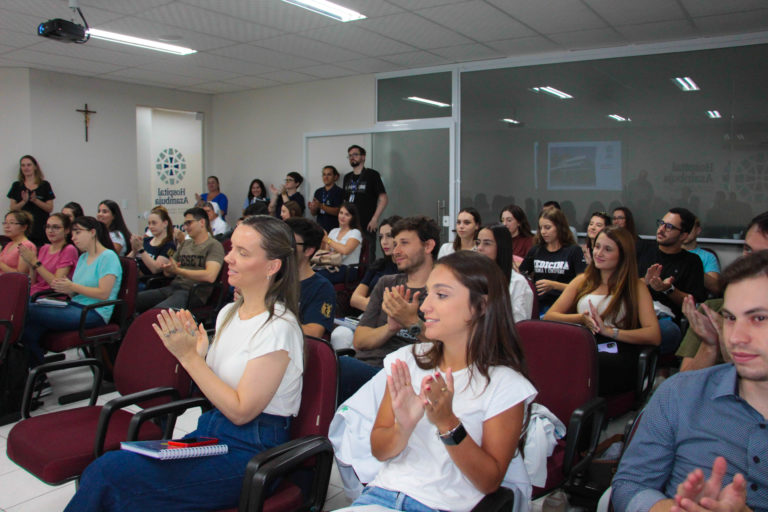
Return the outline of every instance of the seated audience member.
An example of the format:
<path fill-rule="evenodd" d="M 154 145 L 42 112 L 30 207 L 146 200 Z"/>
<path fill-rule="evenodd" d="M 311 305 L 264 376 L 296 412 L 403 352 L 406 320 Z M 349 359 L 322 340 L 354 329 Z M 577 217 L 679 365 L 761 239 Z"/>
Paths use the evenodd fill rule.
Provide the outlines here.
<path fill-rule="evenodd" d="M 72 225 L 72 238 L 75 245 L 82 253 L 79 258 L 71 280 L 66 277 L 60 277 L 53 280 L 50 287 L 55 291 L 70 296 L 72 300 L 64 307 L 56 307 L 30 302 L 22 341 L 30 356 L 30 366 L 34 367 L 42 363 L 44 351 L 39 342 L 47 331 L 62 331 L 77 330 L 80 324 L 83 307 L 97 302 L 113 300 L 117 297 L 122 279 L 122 268 L 119 258 L 112 249 L 112 243 L 103 223 L 92 217 L 78 217 Z M 110 320 L 114 307 L 110 305 L 90 310 L 85 317 L 85 327 L 89 328 L 106 325 Z M 51 388 L 42 384 L 42 388 Z"/>
<path fill-rule="evenodd" d="M 324 234 L 322 228 L 315 222 L 302 217 L 294 217 L 286 220 L 294 235 L 297 248 L 298 271 L 300 283 L 299 308 L 299 319 L 302 330 L 305 334 L 320 338 L 333 329 L 336 295 L 332 284 L 326 279 L 313 271 L 310 261 L 315 252 L 320 248 Z"/>
<path fill-rule="evenodd" d="M 131 233 L 127 227 L 118 204 L 114 201 L 108 199 L 101 202 L 98 206 L 98 212 L 96 218 L 105 225 L 108 231 L 116 252 L 120 256 L 125 256 L 131 237 Z"/>
<path fill-rule="evenodd" d="M 586 229 L 586 238 L 584 246 L 582 248 L 584 259 L 587 265 L 591 262 L 594 243 L 598 233 L 606 227 L 611 225 L 611 219 L 606 212 L 593 212 Z"/>
<path fill-rule="evenodd" d="M 685 240 L 682 248 L 695 254 L 701 259 L 704 273 L 704 285 L 708 292 L 714 295 L 719 294 L 719 282 L 720 268 L 718 260 L 715 254 L 697 246 L 697 239 L 702 230 L 699 219 L 696 217 L 692 231 Z"/>
<path fill-rule="evenodd" d="M 34 243 L 27 238 L 27 235 L 31 233 L 33 221 L 32 215 L 28 212 L 24 210 L 15 210 L 7 213 L 3 223 L 3 227 L 4 235 L 11 240 L 0 250 L 0 272 L 15 272 L 28 273 L 29 267 L 26 261 L 20 257 L 20 248 L 25 247 L 36 254 L 37 248 Z"/>
<path fill-rule="evenodd" d="M 284 221 L 292 217 L 303 217 L 303 214 L 299 204 L 295 201 L 292 200 L 285 203 L 281 206 L 280 217 Z"/>
<path fill-rule="evenodd" d="M 219 206 L 219 212 L 223 220 L 226 220 L 226 215 L 228 211 L 228 197 L 220 191 L 219 179 L 215 176 L 210 176 L 206 181 L 208 192 L 201 194 L 195 194 L 197 201 L 196 206 L 201 207 L 202 208 L 206 202 L 216 202 Z"/>
<path fill-rule="evenodd" d="M 542 209 L 552 207 L 562 211 L 560 203 L 556 201 L 551 200 L 546 202 L 542 205 Z M 576 228 L 571 225 L 567 225 L 572 234 L 574 239 L 574 241 L 578 241 L 578 234 Z"/>
<path fill-rule="evenodd" d="M 263 202 L 256 202 L 246 208 L 243 213 L 243 216 L 246 217 L 253 215 L 268 215 L 269 213 L 267 204 Z"/>
<path fill-rule="evenodd" d="M 512 268 L 512 239 L 507 227 L 502 224 L 496 224 L 483 227 L 478 233 L 476 241 L 476 251 L 495 261 L 501 270 L 508 284 L 513 316 L 515 322 L 531 318 L 534 296 L 527 279 Z"/>
<path fill-rule="evenodd" d="M 721 335 L 722 329 L 721 325 L 722 321 L 720 314 L 723 304 L 723 298 L 718 298 L 706 300 L 698 311 L 691 297 L 687 297 L 683 304 L 683 311 L 689 322 L 689 327 L 681 343 L 676 355 L 683 358 L 680 371 L 696 370 L 709 367 L 722 362 L 727 354 L 722 351 Z M 768 210 L 753 218 L 747 227 L 742 254 L 745 256 L 754 252 L 768 251 Z"/>
<path fill-rule="evenodd" d="M 616 512 L 660 510 L 697 511 L 743 511 L 768 509 L 768 467 L 764 460 L 768 446 L 766 423 L 768 416 L 768 358 L 768 334 L 765 318 L 768 313 L 768 252 L 763 251 L 740 258 L 724 270 L 723 345 L 732 362 L 695 372 L 678 373 L 661 384 L 645 409 L 633 438 L 622 458 L 612 484 L 612 502 Z M 712 474 L 707 481 L 705 473 Z"/>
<path fill-rule="evenodd" d="M 202 208 L 195 207 L 185 211 L 183 227 L 190 238 L 182 241 L 173 255 L 162 267 L 164 275 L 174 278 L 170 285 L 155 289 L 144 290 L 137 294 L 136 307 L 138 313 L 154 307 L 159 308 L 183 308 L 187 305 L 191 288 L 198 282 L 212 283 L 216 281 L 224 259 L 224 251 L 220 242 L 211 236 L 208 216 Z M 210 289 L 195 297 L 203 304 L 210 294 Z"/>
<path fill-rule="evenodd" d="M 281 214 L 281 208 L 283 204 L 291 200 L 295 201 L 299 204 L 301 211 L 301 217 L 303 215 L 306 202 L 303 196 L 298 190 L 304 178 L 297 172 L 293 171 L 288 173 L 285 180 L 285 184 L 279 189 L 272 185 L 270 187 L 272 195 L 269 206 L 269 210 L 271 214 L 279 218 Z"/>
<path fill-rule="evenodd" d="M 84 211 L 80 204 L 76 202 L 70 202 L 66 203 L 60 212 L 70 218 L 70 223 L 73 222 L 76 218 L 84 216 Z"/>
<path fill-rule="evenodd" d="M 638 273 L 642 276 L 651 293 L 652 299 L 663 307 L 656 306 L 657 315 L 662 334 L 660 353 L 665 354 L 673 352 L 677 349 L 682 337 L 679 322 L 682 317 L 682 303 L 687 294 L 691 294 L 698 303 L 706 300 L 706 291 L 704 287 L 703 268 L 701 261 L 697 256 L 683 249 L 682 244 L 693 228 L 695 217 L 690 211 L 684 208 L 671 208 L 659 222 L 656 236 L 657 250 L 643 252 L 638 258 Z"/>
<path fill-rule="evenodd" d="M 434 220 L 423 216 L 402 218 L 394 225 L 392 230 L 395 241 L 393 259 L 400 273 L 381 277 L 371 293 L 369 303 L 355 331 L 353 343 L 357 352 L 354 359 L 345 355 L 339 359 L 340 381 L 340 404 L 349 397 L 382 368 L 384 357 L 397 349 L 420 340 L 427 341 L 423 334 L 424 322 L 417 307 L 423 302 L 426 292 L 425 285 L 435 261 L 439 245 L 440 228 Z"/>
<path fill-rule="evenodd" d="M 479 212 L 473 207 L 462 208 L 457 217 L 455 232 L 456 236 L 452 242 L 444 243 L 440 248 L 438 255 L 438 259 L 449 254 L 462 250 L 474 250 L 475 246 L 475 239 L 482 223 Z"/>
<path fill-rule="evenodd" d="M 219 207 L 217 203 L 213 202 L 206 202 L 203 207 L 203 209 L 207 214 L 210 224 L 211 230 L 214 236 L 222 237 L 228 233 L 229 233 L 230 229 L 226 222 L 221 217 L 219 214 Z"/>
<path fill-rule="evenodd" d="M 322 168 L 322 176 L 323 186 L 317 189 L 314 193 L 313 200 L 308 203 L 309 210 L 312 215 L 316 216 L 317 223 L 322 227 L 325 232 L 329 232 L 338 226 L 338 216 L 339 208 L 344 201 L 344 190 L 336 184 L 340 176 L 339 171 L 333 166 L 329 165 Z"/>
<path fill-rule="evenodd" d="M 249 187 L 249 191 L 243 205 L 243 213 L 250 206 L 258 202 L 261 202 L 268 206 L 270 200 L 267 194 L 267 190 L 262 180 L 258 179 L 253 179 Z"/>
<path fill-rule="evenodd" d="M 346 202 L 340 207 L 338 217 L 339 227 L 334 229 L 324 237 L 322 249 L 334 253 L 342 254 L 341 265 L 333 268 L 327 267 L 319 269 L 318 273 L 333 283 L 342 283 L 348 279 L 354 279 L 357 270 L 349 266 L 359 264 L 361 251 L 362 235 L 360 227 L 358 210 L 355 205 Z"/>
<path fill-rule="evenodd" d="M 71 223 L 68 217 L 62 213 L 53 213 L 48 218 L 45 225 L 45 230 L 49 243 L 42 246 L 36 254 L 35 250 L 23 245 L 19 247 L 20 256 L 27 264 L 30 271 L 30 280 L 32 284 L 30 290 L 30 296 L 43 291 L 51 289 L 51 285 L 55 279 L 67 278 L 71 279 L 79 257 L 78 252 L 74 245 L 70 244 L 68 239 L 71 231 Z"/>
<path fill-rule="evenodd" d="M 567 219 L 560 209 L 546 206 L 540 213 L 538 223 L 539 229 L 536 236 L 536 244 L 530 251 L 520 266 L 520 272 L 531 276 L 536 286 L 538 297 L 539 310 L 542 316 L 560 295 L 570 281 L 584 270 L 585 266 L 581 249 L 576 243 L 569 228 Z"/>
<path fill-rule="evenodd" d="M 623 228 L 610 226 L 600 231 L 595 240 L 592 260 L 583 273 L 574 278 L 545 315 L 543 319 L 583 324 L 597 336 L 598 343 L 616 340 L 617 353 L 598 352 L 599 376 L 599 394 L 603 396 L 633 389 L 637 376 L 637 363 L 640 345 L 660 345 L 661 335 L 650 293 L 637 273 L 636 252 L 631 234 Z"/>
<path fill-rule="evenodd" d="M 630 232 L 635 242 L 636 248 L 636 252 L 638 260 L 643 252 L 648 251 L 653 253 L 656 249 L 656 245 L 655 241 L 646 240 L 639 237 L 632 212 L 627 206 L 621 206 L 614 209 L 612 213 L 612 224 L 623 228 Z"/>
<path fill-rule="evenodd" d="M 254 454 L 289 441 L 291 420 L 299 412 L 304 364 L 302 334 L 297 321 L 298 280 L 292 234 L 285 224 L 269 216 L 246 218 L 232 235 L 233 248 L 226 260 L 230 269 L 229 282 L 241 291 L 240 299 L 222 309 L 217 318 L 216 335 L 210 344 L 203 325 L 196 325 L 189 311 L 163 311 L 154 327 L 163 343 L 189 374 L 213 407 L 199 417 L 196 429 L 184 438 L 213 437 L 229 447 L 226 455 L 161 461 L 123 450 L 109 451 L 90 464 L 83 473 L 78 490 L 66 508 L 68 512 L 179 510 L 216 510 L 236 508 L 247 463 Z"/>
<path fill-rule="evenodd" d="M 500 220 L 507 228 L 512 236 L 513 246 L 513 253 L 521 262 L 528 253 L 533 245 L 534 241 L 534 236 L 531 230 L 530 224 L 525 213 L 522 208 L 517 205 L 511 204 L 502 209 L 500 216 Z"/>
<path fill-rule="evenodd" d="M 427 283 L 428 294 L 420 308 L 425 317 L 425 335 L 434 341 L 403 347 L 386 357 L 387 386 L 370 437 L 372 454 L 384 464 L 372 482 L 368 483 L 352 506 L 375 505 L 407 511 L 471 510 L 484 496 L 497 490 L 502 481 L 515 490 L 515 500 L 529 501 L 532 490 L 520 450 L 524 419 L 537 391 L 526 377 L 524 358 L 513 322 L 505 279 L 497 265 L 489 265 L 483 256 L 467 251 L 461 251 L 441 259 L 430 274 Z"/>
<path fill-rule="evenodd" d="M 176 245 L 173 235 L 173 224 L 166 208 L 162 206 L 156 206 L 150 212 L 147 219 L 149 230 L 153 237 L 143 237 L 136 235 L 131 236 L 131 251 L 126 257 L 136 258 L 140 276 L 148 276 L 161 273 L 165 264 L 169 263 L 169 259 L 175 251 Z"/>
<path fill-rule="evenodd" d="M 395 215 L 381 221 L 378 234 L 379 242 L 384 256 L 378 259 L 368 267 L 364 276 L 352 294 L 349 305 L 363 312 L 367 307 L 370 299 L 369 295 L 381 277 L 397 273 L 397 267 L 392 258 L 392 254 L 394 247 L 394 238 L 392 234 L 393 227 L 402 217 Z"/>

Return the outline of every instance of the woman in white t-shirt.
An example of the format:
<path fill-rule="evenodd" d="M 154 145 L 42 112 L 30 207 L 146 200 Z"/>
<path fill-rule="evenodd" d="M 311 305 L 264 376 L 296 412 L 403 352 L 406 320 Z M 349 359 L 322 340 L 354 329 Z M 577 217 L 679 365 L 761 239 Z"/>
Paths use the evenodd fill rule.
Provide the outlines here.
<path fill-rule="evenodd" d="M 474 250 L 475 239 L 482 223 L 480 214 L 475 208 L 471 207 L 462 208 L 457 216 L 455 232 L 456 236 L 453 242 L 444 243 L 441 247 L 438 253 L 438 259 L 461 250 Z"/>
<path fill-rule="evenodd" d="M 131 232 L 127 227 L 118 204 L 112 200 L 107 199 L 98 204 L 98 211 L 96 217 L 100 222 L 106 226 L 113 244 L 115 252 L 121 257 L 126 255 L 131 238 Z"/>
<path fill-rule="evenodd" d="M 459 251 L 440 260 L 427 280 L 428 295 L 420 308 L 425 316 L 425 337 L 436 341 L 404 347 L 388 355 L 383 365 L 387 373 L 387 387 L 371 435 L 371 447 L 374 457 L 386 463 L 353 505 L 377 505 L 408 511 L 443 510 L 469 511 L 486 495 L 496 490 L 502 482 L 515 487 L 526 497 L 532 489 L 518 448 L 527 408 L 537 392 L 525 376 L 523 356 L 513 322 L 507 286 L 499 266 L 488 264 L 486 257 L 470 251 Z M 396 500 L 402 503 L 402 508 L 395 507 Z"/>
<path fill-rule="evenodd" d="M 362 237 L 357 206 L 353 204 L 346 202 L 341 205 L 338 215 L 339 227 L 333 229 L 324 237 L 321 249 L 342 254 L 341 265 L 334 271 L 324 268 L 317 271 L 333 283 L 342 283 L 348 280 L 354 280 L 356 275 L 356 269 L 349 268 L 349 266 L 358 264 L 360 260 Z M 354 272 L 355 274 L 347 276 L 348 272 Z"/>
<path fill-rule="evenodd" d="M 299 284 L 293 234 L 284 222 L 268 216 L 253 216 L 245 219 L 235 230 L 232 237 L 233 248 L 226 257 L 229 268 L 229 284 L 241 290 L 239 299 L 221 310 L 217 319 L 216 336 L 210 346 L 204 327 L 196 324 L 188 311 L 163 311 L 154 327 L 160 339 L 187 371 L 214 408 L 200 416 L 197 429 L 185 437 L 214 437 L 230 448 L 226 455 L 167 461 L 159 461 L 121 450 L 109 452 L 92 463 L 83 474 L 79 488 L 66 510 L 71 511 L 110 510 L 216 510 L 236 507 L 247 462 L 254 454 L 287 441 L 292 417 L 298 413 L 301 398 L 303 365 L 303 336 L 297 319 Z"/>

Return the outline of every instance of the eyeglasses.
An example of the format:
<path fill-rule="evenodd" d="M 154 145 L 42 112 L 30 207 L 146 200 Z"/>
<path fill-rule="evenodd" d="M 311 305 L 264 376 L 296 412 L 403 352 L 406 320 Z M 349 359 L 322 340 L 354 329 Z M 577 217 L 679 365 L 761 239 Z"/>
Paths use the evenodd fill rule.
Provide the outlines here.
<path fill-rule="evenodd" d="M 476 247 L 480 247 L 481 245 L 487 247 L 491 247 L 496 245 L 495 241 L 485 239 L 487 240 L 476 239 L 475 241 L 474 239 L 474 244 Z"/>
<path fill-rule="evenodd" d="M 191 225 L 196 221 L 194 220 L 188 220 L 184 222 L 182 224 L 185 228 L 190 226 Z"/>
<path fill-rule="evenodd" d="M 360 153 L 351 153 L 347 155 L 348 160 L 350 158 L 358 158 L 362 156 Z"/>
<path fill-rule="evenodd" d="M 5 221 L 1 224 L 3 224 L 3 226 L 13 225 L 17 225 L 18 226 L 23 225 L 23 224 L 16 222 L 9 222 Z"/>
<path fill-rule="evenodd" d="M 45 227 L 46 230 L 57 231 L 59 231 L 63 229 L 63 226 L 54 225 L 50 225 L 46 224 Z"/>
<path fill-rule="evenodd" d="M 622 220 L 626 220 L 626 217 L 624 216 L 613 216 L 612 219 L 614 221 Z"/>
<path fill-rule="evenodd" d="M 656 221 L 657 228 L 664 226 L 665 231 L 674 231 L 672 230 L 683 231 L 678 227 L 670 223 L 668 223 L 660 219 Z"/>
<path fill-rule="evenodd" d="M 286 177 L 285 182 L 293 182 L 296 181 L 292 178 L 287 178 Z"/>

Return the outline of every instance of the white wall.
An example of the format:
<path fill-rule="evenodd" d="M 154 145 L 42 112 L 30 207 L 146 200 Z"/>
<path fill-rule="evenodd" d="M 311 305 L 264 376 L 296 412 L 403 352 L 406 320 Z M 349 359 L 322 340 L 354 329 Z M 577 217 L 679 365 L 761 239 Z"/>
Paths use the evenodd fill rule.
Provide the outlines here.
<path fill-rule="evenodd" d="M 261 178 L 268 187 L 272 184 L 281 185 L 287 172 L 294 171 L 303 172 L 303 133 L 327 130 L 367 129 L 373 127 L 375 116 L 375 80 L 373 74 L 346 78 L 313 82 L 246 92 L 216 95 L 213 100 L 214 119 L 213 128 L 215 135 L 213 154 L 214 168 L 207 167 L 207 173 L 217 175 L 220 179 L 222 190 L 228 197 L 231 205 L 240 208 L 247 194 L 247 187 L 253 178 Z M 321 169 L 317 167 L 312 185 L 318 186 Z M 307 197 L 311 195 L 310 186 L 306 181 L 302 193 Z M 339 167 L 339 171 L 342 175 L 351 169 Z M 346 147 L 339 147 L 341 157 L 346 153 Z M 230 207 L 232 220 L 236 210 Z"/>
<path fill-rule="evenodd" d="M 131 231 L 138 227 L 137 195 L 138 191 L 137 160 L 136 107 L 140 105 L 203 112 L 209 125 L 212 118 L 212 99 L 210 95 L 187 93 L 166 89 L 29 69 L 25 86 L 22 74 L 0 68 L 1 104 L 3 114 L 0 125 L 3 181 L 9 188 L 18 171 L 18 158 L 26 152 L 37 158 L 57 196 L 55 207 L 59 209 L 68 201 L 79 201 L 87 214 L 94 215 L 99 201 L 108 198 L 118 201 Z M 89 132 L 89 143 L 84 141 L 83 115 L 75 111 L 85 104 L 98 113 L 92 115 Z M 208 148 L 212 147 L 214 137 L 209 129 L 206 137 Z M 6 100 L 6 90 L 11 96 Z"/>

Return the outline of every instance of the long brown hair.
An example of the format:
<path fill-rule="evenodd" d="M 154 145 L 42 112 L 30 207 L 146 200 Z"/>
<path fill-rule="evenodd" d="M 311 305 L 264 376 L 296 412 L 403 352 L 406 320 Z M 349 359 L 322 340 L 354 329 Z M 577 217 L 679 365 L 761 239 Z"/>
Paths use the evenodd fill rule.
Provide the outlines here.
<path fill-rule="evenodd" d="M 27 159 L 31 160 L 34 165 L 35 169 L 34 173 L 36 184 L 38 185 L 44 180 L 44 176 L 40 167 L 37 160 L 31 155 L 25 155 L 20 158 L 19 163 L 21 164 L 21 160 Z M 20 165 L 17 179 L 20 183 L 25 184 L 25 178 L 21 170 L 21 165 Z"/>
<path fill-rule="evenodd" d="M 162 239 L 159 245 L 161 246 L 170 241 L 173 241 L 174 229 L 173 223 L 170 217 L 169 213 L 165 207 L 161 206 L 156 206 L 151 209 L 150 214 L 154 214 L 160 217 L 161 221 L 167 222 L 166 230 L 165 235 Z"/>
<path fill-rule="evenodd" d="M 562 211 L 554 207 L 550 206 L 551 207 L 544 207 L 539 214 L 539 219 L 545 219 L 551 221 L 557 230 L 558 234 L 558 239 L 562 247 L 566 247 L 575 244 L 576 242 L 569 226 L 568 220 Z M 541 236 L 541 229 L 538 229 L 535 239 L 535 243 L 538 245 L 545 246 L 546 244 Z"/>
<path fill-rule="evenodd" d="M 527 371 L 519 337 L 514 324 L 509 293 L 509 280 L 505 278 L 498 265 L 489 264 L 488 258 L 481 254 L 471 251 L 459 251 L 440 259 L 436 266 L 444 266 L 451 270 L 458 281 L 469 290 L 469 306 L 473 313 L 470 328 L 470 335 L 466 350 L 466 357 L 470 380 L 475 369 L 486 379 L 486 386 L 489 379 L 489 367 L 494 366 L 507 366 L 527 377 Z M 443 342 L 433 340 L 432 345 L 423 355 L 417 355 L 414 347 L 414 355 L 417 365 L 422 369 L 435 369 L 443 359 L 444 351 Z"/>
<path fill-rule="evenodd" d="M 634 238 L 628 230 L 617 226 L 608 226 L 601 231 L 596 239 L 604 235 L 616 243 L 619 251 L 619 259 L 616 269 L 607 281 L 608 293 L 611 297 L 609 304 L 601 315 L 602 319 L 615 319 L 623 307 L 625 317 L 616 323 L 616 326 L 623 329 L 634 329 L 640 326 L 639 316 L 638 293 L 639 280 Z M 587 267 L 584 273 L 585 279 L 576 296 L 576 304 L 582 298 L 599 287 L 602 282 L 600 270 L 595 267 L 594 258 Z"/>

